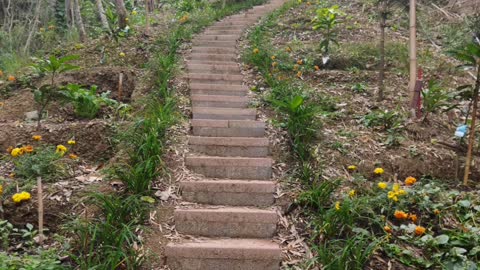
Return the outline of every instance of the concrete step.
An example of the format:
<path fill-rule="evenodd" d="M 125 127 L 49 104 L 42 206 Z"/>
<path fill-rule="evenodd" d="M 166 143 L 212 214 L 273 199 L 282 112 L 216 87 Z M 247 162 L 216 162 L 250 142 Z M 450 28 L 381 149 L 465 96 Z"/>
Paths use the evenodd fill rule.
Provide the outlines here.
<path fill-rule="evenodd" d="M 235 40 L 239 39 L 239 35 L 231 35 L 227 34 L 215 35 L 211 35 L 203 33 L 203 34 L 200 35 L 196 37 L 195 38 L 193 41 L 199 40 L 198 41 L 202 40 L 205 41 L 237 41 Z"/>
<path fill-rule="evenodd" d="M 204 180 L 200 181 L 186 181 L 180 182 L 180 188 L 182 191 L 182 198 L 187 201 L 201 204 L 220 205 L 243 206 L 258 206 L 263 207 L 272 205 L 274 203 L 274 199 L 273 195 L 276 189 L 275 183 L 271 181 L 250 180 Z"/>
<path fill-rule="evenodd" d="M 201 119 L 224 120 L 256 120 L 256 109 L 225 108 L 220 108 L 198 107 L 193 107 L 192 110 L 193 115 L 193 119 Z"/>
<path fill-rule="evenodd" d="M 235 40 L 231 41 L 221 41 L 203 40 L 196 40 L 192 42 L 194 46 L 203 47 L 222 47 L 235 48 L 236 45 L 236 41 Z"/>
<path fill-rule="evenodd" d="M 240 96 L 208 95 L 191 95 L 192 105 L 194 107 L 207 107 L 230 108 L 244 108 L 248 107 L 249 102 L 249 98 Z"/>
<path fill-rule="evenodd" d="M 194 73 L 207 72 L 211 74 L 238 74 L 240 73 L 240 69 L 237 65 L 233 65 L 211 64 L 197 64 L 187 63 L 187 67 L 188 71 Z"/>
<path fill-rule="evenodd" d="M 190 149 L 196 152 L 213 156 L 226 156 L 233 157 L 231 156 L 254 157 L 266 157 L 269 153 L 269 142 L 267 138 L 256 138 L 234 137 L 213 137 L 189 136 L 188 141 Z"/>
<path fill-rule="evenodd" d="M 178 232 L 182 234 L 191 235 L 213 237 L 252 238 L 272 238 L 276 230 L 278 217 L 276 212 L 272 210 L 253 209 L 240 207 L 222 207 L 220 208 L 190 208 L 186 209 L 178 208 L 174 211 L 175 227 Z"/>
<path fill-rule="evenodd" d="M 279 245 L 269 240 L 257 239 L 207 239 L 205 240 L 198 240 L 186 241 L 179 243 L 169 243 L 166 248 L 167 263 L 172 270 L 279 270 L 282 257 L 282 253 Z"/>
<path fill-rule="evenodd" d="M 191 83 L 217 84 L 228 85 L 237 85 L 241 86 L 243 82 L 243 76 L 241 75 L 225 74 L 218 74 L 198 73 L 189 73 L 188 78 Z"/>
<path fill-rule="evenodd" d="M 228 62 L 235 61 L 238 55 L 234 54 L 222 54 L 202 53 L 193 53 L 188 56 L 188 59 L 193 60 L 202 60 L 211 61 Z"/>
<path fill-rule="evenodd" d="M 230 35 L 240 35 L 245 31 L 242 29 L 228 29 L 224 30 L 207 30 L 203 33 L 210 35 L 225 35 L 223 34 Z"/>
<path fill-rule="evenodd" d="M 196 95 L 217 95 L 240 96 L 246 96 L 248 91 L 247 86 L 237 85 L 210 84 L 200 83 L 191 82 L 190 85 L 191 94 Z"/>
<path fill-rule="evenodd" d="M 237 157 L 224 157 L 198 156 L 192 155 L 185 158 L 185 163 L 188 168 L 196 173 L 202 174 L 207 177 L 211 178 L 234 179 L 267 180 L 271 178 L 272 174 L 272 158 L 259 158 Z"/>
<path fill-rule="evenodd" d="M 194 64 L 213 65 L 224 65 L 240 67 L 239 66 L 237 62 L 232 60 L 230 61 L 222 61 L 204 60 L 188 60 L 187 58 L 187 64 Z"/>
<path fill-rule="evenodd" d="M 236 55 L 237 52 L 235 48 L 228 48 L 222 47 L 218 48 L 212 47 L 193 47 L 192 50 L 192 54 L 194 53 L 198 53 L 217 54 L 232 54 Z"/>
<path fill-rule="evenodd" d="M 192 131 L 194 136 L 221 137 L 263 137 L 265 134 L 265 123 L 260 121 L 228 120 L 191 120 Z"/>

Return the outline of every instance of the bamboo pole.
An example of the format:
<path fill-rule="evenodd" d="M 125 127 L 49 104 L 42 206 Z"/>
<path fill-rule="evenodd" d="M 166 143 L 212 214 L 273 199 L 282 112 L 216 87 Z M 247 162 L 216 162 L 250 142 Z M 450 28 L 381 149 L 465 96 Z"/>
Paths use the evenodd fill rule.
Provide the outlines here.
<path fill-rule="evenodd" d="M 412 115 L 415 116 L 415 105 L 416 103 L 414 99 L 415 97 L 415 88 L 417 77 L 417 51 L 416 28 L 416 0 L 410 0 L 410 42 L 409 46 L 410 62 L 410 70 L 409 91 L 409 95 L 411 107 Z"/>
<path fill-rule="evenodd" d="M 43 226 L 44 220 L 43 221 L 44 216 L 43 199 L 43 192 L 42 181 L 41 177 L 37 177 L 37 183 L 38 211 L 38 220 L 39 242 L 40 246 L 43 242 L 44 238 L 43 230 Z"/>
<path fill-rule="evenodd" d="M 470 173 L 470 169 L 472 161 L 472 156 L 473 148 L 475 141 L 475 132 L 476 122 L 478 107 L 478 99 L 480 87 L 480 65 L 478 66 L 477 67 L 477 75 L 476 82 L 473 95 L 473 104 L 471 124 L 470 128 L 470 132 L 468 140 L 468 147 L 466 161 L 463 183 L 465 186 L 468 185 L 468 181 Z"/>

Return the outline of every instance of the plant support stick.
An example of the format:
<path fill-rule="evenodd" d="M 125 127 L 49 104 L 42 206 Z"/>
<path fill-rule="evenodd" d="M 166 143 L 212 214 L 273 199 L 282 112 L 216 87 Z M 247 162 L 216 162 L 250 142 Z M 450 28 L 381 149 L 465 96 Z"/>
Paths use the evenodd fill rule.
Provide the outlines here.
<path fill-rule="evenodd" d="M 470 130 L 467 154 L 466 161 L 465 171 L 463 184 L 468 186 L 468 181 L 469 177 L 471 164 L 472 160 L 472 156 L 473 146 L 475 142 L 475 128 L 477 115 L 478 103 L 478 99 L 480 84 L 480 65 L 478 66 L 477 67 L 477 73 L 476 84 L 474 89 L 473 98 L 473 103 L 472 116 Z"/>
<path fill-rule="evenodd" d="M 44 213 L 43 204 L 43 192 L 42 181 L 41 177 L 37 177 L 37 188 L 38 196 L 37 194 L 38 200 L 38 218 L 39 238 L 39 242 L 40 246 L 42 244 L 44 239 L 43 230 L 43 217 Z"/>

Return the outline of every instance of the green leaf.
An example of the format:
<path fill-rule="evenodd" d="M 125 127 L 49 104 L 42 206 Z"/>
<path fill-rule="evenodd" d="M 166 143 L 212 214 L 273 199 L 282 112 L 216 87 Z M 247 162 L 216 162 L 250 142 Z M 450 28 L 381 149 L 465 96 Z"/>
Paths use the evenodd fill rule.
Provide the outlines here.
<path fill-rule="evenodd" d="M 304 101 L 303 97 L 299 96 L 295 96 L 293 100 L 292 100 L 290 104 L 290 108 L 292 111 L 296 111 L 298 107 L 302 105 Z"/>
<path fill-rule="evenodd" d="M 440 235 L 436 237 L 435 238 L 435 242 L 436 240 L 437 244 L 444 245 L 442 244 L 447 244 L 449 240 L 449 236 L 444 234 Z"/>
<path fill-rule="evenodd" d="M 145 202 L 152 204 L 155 203 L 155 199 L 149 196 L 142 196 L 140 199 Z"/>
<path fill-rule="evenodd" d="M 458 204 L 459 205 L 466 208 L 470 208 L 471 204 L 472 203 L 468 200 L 461 200 L 463 201 L 459 201 Z"/>

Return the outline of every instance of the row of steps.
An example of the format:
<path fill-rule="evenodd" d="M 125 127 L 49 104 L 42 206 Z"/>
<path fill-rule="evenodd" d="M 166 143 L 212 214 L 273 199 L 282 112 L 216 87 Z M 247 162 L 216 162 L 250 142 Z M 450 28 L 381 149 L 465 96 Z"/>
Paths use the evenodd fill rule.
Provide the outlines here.
<path fill-rule="evenodd" d="M 177 207 L 174 213 L 175 227 L 180 234 L 190 235 L 187 240 L 169 244 L 166 249 L 167 262 L 170 268 L 176 270 L 276 270 L 280 269 L 281 251 L 279 245 L 270 239 L 276 234 L 278 218 L 277 212 L 273 206 L 276 185 L 272 178 L 272 160 L 269 156 L 269 142 L 265 135 L 265 123 L 257 120 L 256 110 L 249 108 L 248 89 L 244 84 L 237 58 L 236 44 L 244 30 L 266 13 L 281 5 L 284 0 L 274 0 L 267 5 L 256 7 L 242 14 L 232 16 L 216 23 L 194 39 L 192 51 L 186 60 L 187 76 L 191 92 L 192 109 L 191 134 L 188 138 L 189 153 L 185 158 L 185 164 L 190 171 L 202 175 L 201 180 L 179 182 L 183 201 L 193 203 Z"/>

